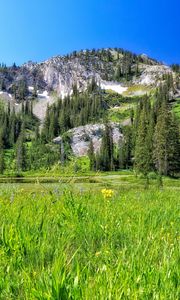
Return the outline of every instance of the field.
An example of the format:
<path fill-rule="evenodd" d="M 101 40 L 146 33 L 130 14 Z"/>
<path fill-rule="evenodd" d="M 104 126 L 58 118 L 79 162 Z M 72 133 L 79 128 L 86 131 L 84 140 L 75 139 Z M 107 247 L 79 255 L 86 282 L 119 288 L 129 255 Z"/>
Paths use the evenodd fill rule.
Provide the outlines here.
<path fill-rule="evenodd" d="M 149 189 L 144 189 L 144 179 L 138 178 L 132 175 L 116 175 L 110 174 L 105 176 L 83 177 L 61 179 L 57 182 L 51 183 L 42 183 L 37 179 L 35 184 L 31 182 L 27 183 L 0 184 L 0 299 L 5 300 L 15 299 L 22 300 L 40 299 L 47 300 L 85 299 L 89 300 L 144 299 L 157 299 L 178 300 L 180 296 L 180 286 L 178 281 L 180 277 L 179 256 L 179 244 L 180 238 L 179 227 L 180 181 L 164 178 L 164 187 L 159 190 L 155 180 L 151 180 Z"/>

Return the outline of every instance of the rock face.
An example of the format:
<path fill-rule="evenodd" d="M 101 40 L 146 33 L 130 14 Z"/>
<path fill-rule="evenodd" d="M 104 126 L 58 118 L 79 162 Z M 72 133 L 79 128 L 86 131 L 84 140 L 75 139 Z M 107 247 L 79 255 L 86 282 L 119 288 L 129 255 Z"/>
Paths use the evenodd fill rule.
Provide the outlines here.
<path fill-rule="evenodd" d="M 69 55 L 52 57 L 46 61 L 39 63 L 28 62 L 20 67 L 14 66 L 7 68 L 0 68 L 0 89 L 3 85 L 3 91 L 0 90 L 0 98 L 10 102 L 18 111 L 20 107 L 18 101 L 13 96 L 13 86 L 18 84 L 22 80 L 25 82 L 28 89 L 28 96 L 31 100 L 35 88 L 37 91 L 37 98 L 33 105 L 33 113 L 43 122 L 46 112 L 47 106 L 52 104 L 57 100 L 57 96 L 63 98 L 68 95 L 71 95 L 75 86 L 80 92 L 86 90 L 89 84 L 94 78 L 99 88 L 107 90 L 111 90 L 119 94 L 126 93 L 129 87 L 138 86 L 147 86 L 154 87 L 158 86 L 164 74 L 170 73 L 174 74 L 171 68 L 159 63 L 155 60 L 148 58 L 147 55 L 137 55 L 121 49 L 102 49 L 98 50 L 87 50 L 73 53 Z M 124 72 L 131 70 L 131 78 L 127 83 Z M 145 93 L 140 91 L 133 95 L 137 96 Z M 174 94 L 179 94 L 180 90 L 176 90 Z"/>
<path fill-rule="evenodd" d="M 89 124 L 89 125 L 82 126 L 72 129 L 67 132 L 69 137 L 70 137 L 70 143 L 72 150 L 73 154 L 76 156 L 84 156 L 88 154 L 89 144 L 90 146 L 90 143 L 91 139 L 94 147 L 94 151 L 97 153 L 100 150 L 102 139 L 103 132 L 105 128 L 104 124 L 92 124 L 94 125 Z M 113 143 L 117 145 L 123 141 L 123 135 L 120 128 L 120 124 L 118 123 L 111 123 Z M 54 143 L 61 144 L 62 142 L 62 137 L 58 137 L 54 139 Z"/>
<path fill-rule="evenodd" d="M 155 65 L 151 66 L 147 65 L 144 68 L 142 65 L 142 72 L 139 78 L 134 80 L 133 83 L 135 84 L 146 85 L 148 86 L 153 85 L 157 85 L 160 80 L 162 80 L 162 78 L 164 74 L 173 73 L 170 67 L 163 65 Z"/>
<path fill-rule="evenodd" d="M 115 77 L 116 71 L 120 65 L 122 69 L 127 68 L 126 63 L 128 55 L 131 55 L 130 62 L 131 69 L 134 73 L 137 66 L 137 61 L 140 62 L 138 67 L 140 73 L 138 77 L 134 76 L 129 84 L 140 84 L 151 85 L 156 84 L 159 79 L 164 74 L 168 72 L 172 72 L 171 68 L 161 64 L 156 61 L 149 58 L 145 55 L 136 55 L 119 51 L 114 49 L 102 49 L 95 51 L 89 51 L 87 50 L 64 56 L 57 56 L 49 59 L 49 60 L 39 63 L 28 62 L 20 67 L 13 66 L 15 67 L 6 68 L 2 73 L 0 70 L 0 80 L 4 80 L 7 92 L 11 92 L 12 84 L 24 79 L 28 87 L 32 87 L 35 85 L 40 92 L 49 91 L 47 92 L 54 91 L 63 98 L 67 95 L 72 93 L 73 87 L 76 84 L 79 91 L 85 90 L 89 82 L 94 78 L 95 78 L 98 84 L 106 89 L 112 87 L 117 93 L 121 93 L 126 90 L 126 86 L 113 82 Z"/>

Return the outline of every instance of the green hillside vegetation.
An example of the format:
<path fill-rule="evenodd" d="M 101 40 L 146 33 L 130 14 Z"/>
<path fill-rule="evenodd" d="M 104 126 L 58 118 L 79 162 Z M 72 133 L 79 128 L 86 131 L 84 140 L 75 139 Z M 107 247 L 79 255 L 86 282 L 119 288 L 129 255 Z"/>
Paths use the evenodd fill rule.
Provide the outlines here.
<path fill-rule="evenodd" d="M 180 98 L 177 98 L 176 101 L 173 106 L 173 111 L 178 118 L 180 119 Z"/>
<path fill-rule="evenodd" d="M 98 123 L 104 123 L 105 125 L 100 152 L 95 154 L 92 146 L 89 150 L 89 163 L 90 171 L 114 171 L 122 169 L 133 169 L 147 176 L 149 172 L 157 172 L 161 178 L 162 175 L 178 176 L 180 168 L 179 120 L 174 116 L 178 114 L 179 99 L 172 101 L 168 94 L 174 88 L 172 79 L 168 76 L 163 78 L 165 81 L 153 92 L 140 96 L 125 96 L 114 93 L 101 90 L 94 79 L 91 81 L 86 92 L 78 92 L 77 87 L 73 87 L 73 95 L 64 99 L 59 99 L 52 105 L 48 107 L 42 130 L 39 129 L 40 124 L 39 120 L 33 115 L 33 106 L 31 100 L 23 95 L 22 110 L 17 113 L 9 106 L 0 105 L 0 150 L 1 154 L 0 165 L 0 173 L 6 175 L 16 175 L 21 176 L 27 172 L 35 172 L 41 169 L 48 170 L 59 163 L 69 165 L 71 161 L 77 161 L 73 158 L 70 143 L 71 137 L 68 132 L 69 129 L 82 125 Z M 123 145 L 114 145 L 112 139 L 112 135 L 111 120 L 123 124 L 125 120 L 127 126 L 121 125 L 121 129 L 124 135 Z M 62 135 L 63 151 L 62 155 L 60 146 L 53 144 L 53 138 Z"/>
<path fill-rule="evenodd" d="M 148 94 L 152 93 L 154 89 L 151 88 L 153 87 L 150 87 L 142 85 L 136 85 L 128 87 L 128 90 L 123 93 L 124 96 L 135 96 L 137 95 L 138 97 L 138 93 L 141 97 L 144 94 Z"/>

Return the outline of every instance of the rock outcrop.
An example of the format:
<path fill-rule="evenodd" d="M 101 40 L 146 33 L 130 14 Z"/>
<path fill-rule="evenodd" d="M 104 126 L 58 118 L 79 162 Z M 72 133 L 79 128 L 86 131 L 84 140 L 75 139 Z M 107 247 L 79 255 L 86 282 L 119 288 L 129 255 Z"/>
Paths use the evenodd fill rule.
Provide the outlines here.
<path fill-rule="evenodd" d="M 170 67 L 169 67 L 165 65 L 155 65 L 151 66 L 149 65 L 145 65 L 147 66 L 142 66 L 142 69 L 140 77 L 133 80 L 133 84 L 136 84 L 150 86 L 157 86 L 160 81 L 161 80 L 163 79 L 163 75 L 171 73 L 173 73 Z"/>
<path fill-rule="evenodd" d="M 0 89 L 3 86 L 0 97 L 14 105 L 18 111 L 20 99 L 14 99 L 13 93 L 13 87 L 22 80 L 26 83 L 28 96 L 30 100 L 33 95 L 34 87 L 37 91 L 37 100 L 34 104 L 34 113 L 42 122 L 44 119 L 47 105 L 51 105 L 56 99 L 52 94 L 62 98 L 72 94 L 74 87 L 81 91 L 85 91 L 94 78 L 100 89 L 111 90 L 119 94 L 127 93 L 129 87 L 138 86 L 149 86 L 153 88 L 158 86 L 163 79 L 163 74 L 172 73 L 175 79 L 175 74 L 171 68 L 147 57 L 147 55 L 136 55 L 130 52 L 119 49 L 101 49 L 97 50 L 75 52 L 69 55 L 53 57 L 43 62 L 39 63 L 28 62 L 20 67 L 14 66 L 7 68 L 0 68 Z M 145 93 L 140 91 L 135 92 L 132 96 L 137 96 Z M 125 74 L 131 70 L 131 76 L 127 79 Z M 179 95 L 179 90 L 174 88 L 173 93 Z"/>
<path fill-rule="evenodd" d="M 96 153 L 100 150 L 102 140 L 103 132 L 105 128 L 104 124 L 88 124 L 90 125 L 80 126 L 72 129 L 67 132 L 67 133 L 69 137 L 70 144 L 72 151 L 75 156 L 84 156 L 88 154 L 88 153 L 90 142 L 92 139 L 93 146 Z M 120 124 L 118 123 L 110 123 L 112 129 L 112 133 L 113 143 L 117 145 L 123 141 L 123 135 L 121 131 Z M 62 142 L 62 137 L 58 137 L 54 139 L 54 143 L 61 144 Z"/>
<path fill-rule="evenodd" d="M 89 51 L 87 50 L 64 56 L 59 56 L 53 57 L 46 61 L 39 63 L 28 62 L 20 67 L 12 66 L 14 67 L 7 68 L 0 73 L 0 80 L 4 80 L 4 84 L 8 93 L 11 92 L 12 83 L 13 84 L 21 80 L 25 80 L 28 87 L 36 86 L 39 91 L 43 93 L 45 91 L 54 91 L 63 98 L 67 95 L 72 93 L 73 87 L 76 85 L 79 91 L 87 90 L 86 89 L 93 77 L 99 85 L 105 88 L 114 88 L 115 91 L 122 93 L 123 90 L 126 90 L 126 85 L 122 79 L 122 83 L 115 83 L 113 82 L 116 77 L 118 68 L 121 68 L 121 71 L 130 67 L 134 75 L 138 63 L 139 72 L 138 76 L 133 76 L 131 81 L 127 84 L 134 85 L 132 84 L 156 85 L 158 81 L 162 78 L 163 74 L 172 73 L 172 69 L 149 58 L 145 55 L 135 55 L 129 52 L 124 52 L 121 50 L 107 49 L 96 50 Z"/>

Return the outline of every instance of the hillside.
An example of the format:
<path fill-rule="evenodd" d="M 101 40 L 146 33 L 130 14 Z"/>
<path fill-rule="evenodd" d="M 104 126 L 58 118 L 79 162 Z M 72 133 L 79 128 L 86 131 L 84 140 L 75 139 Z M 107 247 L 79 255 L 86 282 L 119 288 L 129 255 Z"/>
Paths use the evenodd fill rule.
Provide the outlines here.
<path fill-rule="evenodd" d="M 14 65 L 9 67 L 1 63 L 0 70 L 0 122 L 1 126 L 0 139 L 0 149 L 2 158 L 0 162 L 1 171 L 21 173 L 32 169 L 48 168 L 60 162 L 64 164 L 75 156 L 89 156 L 91 170 L 116 170 L 123 168 L 135 168 L 146 175 L 150 171 L 160 171 L 160 173 L 173 175 L 179 172 L 179 106 L 180 86 L 179 65 L 168 66 L 161 63 L 144 55 L 137 55 L 122 49 L 101 49 L 99 50 L 86 50 L 72 53 L 68 55 L 54 57 L 44 62 L 38 63 L 29 62 L 21 66 Z M 168 153 L 164 153 L 164 146 L 167 141 L 166 149 Z M 165 154 L 168 162 L 163 162 Z"/>
<path fill-rule="evenodd" d="M 102 49 L 100 50 L 87 50 L 79 52 L 74 51 L 71 55 L 53 57 L 44 62 L 38 63 L 29 62 L 19 67 L 14 64 L 13 66 L 8 68 L 3 64 L 0 69 L 0 94 L 1 98 L 8 99 L 18 106 L 24 97 L 36 98 L 37 102 L 34 106 L 34 112 L 40 119 L 44 118 L 46 108 L 48 103 L 54 103 L 54 93 L 58 96 L 62 98 L 73 93 L 73 88 L 77 87 L 78 91 L 85 91 L 89 83 L 94 79 L 101 88 L 107 90 L 112 90 L 118 94 L 129 93 L 129 88 L 136 87 L 135 95 L 141 95 L 146 87 L 155 88 L 163 78 L 164 74 L 172 74 L 175 82 L 177 80 L 175 72 L 168 66 L 149 58 L 145 55 L 137 55 L 122 49 Z M 174 93 L 178 93 L 178 87 L 176 87 Z"/>

